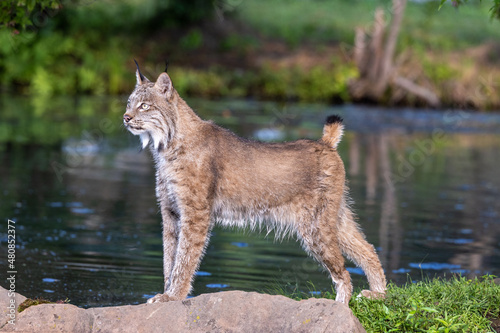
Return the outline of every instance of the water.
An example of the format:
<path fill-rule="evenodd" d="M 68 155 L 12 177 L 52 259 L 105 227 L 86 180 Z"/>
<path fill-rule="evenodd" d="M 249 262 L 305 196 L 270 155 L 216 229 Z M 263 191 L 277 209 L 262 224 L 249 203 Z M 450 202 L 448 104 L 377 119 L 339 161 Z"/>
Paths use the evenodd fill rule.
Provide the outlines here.
<path fill-rule="evenodd" d="M 154 170 L 149 154 L 139 150 L 139 140 L 120 126 L 126 98 L 31 99 L 23 98 L 5 98 L 1 100 L 0 147 L 0 215 L 5 223 L 0 233 L 1 247 L 1 280 L 4 288 L 7 263 L 7 219 L 16 220 L 16 248 L 17 291 L 29 297 L 43 297 L 53 300 L 68 299 L 74 304 L 85 307 L 141 303 L 162 289 L 162 257 L 160 217 L 154 195 Z M 337 108 L 318 105 L 283 104 L 245 101 L 218 101 L 189 100 L 190 105 L 205 119 L 211 119 L 243 136 L 269 140 L 286 140 L 321 137 L 323 119 L 334 112 L 344 117 L 347 130 L 339 149 L 346 166 L 355 209 L 368 240 L 377 247 L 388 278 L 398 284 L 436 276 L 500 274 L 500 175 L 497 164 L 500 159 L 500 117 L 449 111 L 437 112 L 402 110 L 393 111 L 346 106 Z M 293 238 L 278 242 L 272 236 L 244 231 L 215 228 L 206 254 L 194 283 L 193 295 L 224 290 L 266 291 L 277 286 L 298 285 L 301 290 L 331 291 L 332 285 L 327 275 L 307 256 Z M 356 287 L 367 285 L 361 270 L 346 262 Z"/>

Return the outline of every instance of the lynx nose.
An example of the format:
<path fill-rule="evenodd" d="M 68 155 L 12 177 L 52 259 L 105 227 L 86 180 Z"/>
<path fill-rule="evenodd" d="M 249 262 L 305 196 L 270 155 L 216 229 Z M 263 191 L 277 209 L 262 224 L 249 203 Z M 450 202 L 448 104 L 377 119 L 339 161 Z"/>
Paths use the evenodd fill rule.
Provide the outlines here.
<path fill-rule="evenodd" d="M 123 118 L 125 122 L 126 123 L 127 123 L 133 118 L 127 114 L 126 113 L 123 117 Z"/>

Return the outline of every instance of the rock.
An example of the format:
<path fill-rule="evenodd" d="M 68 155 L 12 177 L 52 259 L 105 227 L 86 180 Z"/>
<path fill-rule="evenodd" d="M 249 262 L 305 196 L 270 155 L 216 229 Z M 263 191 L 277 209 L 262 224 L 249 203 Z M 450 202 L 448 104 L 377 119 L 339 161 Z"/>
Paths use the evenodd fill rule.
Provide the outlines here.
<path fill-rule="evenodd" d="M 45 304 L 30 307 L 21 313 L 17 313 L 16 325 L 8 324 L 6 319 L 0 324 L 0 332 L 121 332 L 273 332 L 366 332 L 347 306 L 332 300 L 322 299 L 312 299 L 297 301 L 281 296 L 266 295 L 253 292 L 230 291 L 202 295 L 181 301 L 140 305 L 82 309 L 70 304 Z M 3 296 L 7 291 L 0 287 L 0 306 L 4 309 L 8 304 L 8 298 Z"/>
<path fill-rule="evenodd" d="M 0 330 L 2 325 L 8 321 L 12 319 L 10 315 L 18 315 L 17 307 L 27 298 L 17 293 L 14 293 L 14 297 L 10 297 L 9 291 L 0 286 L 0 302 L 1 312 L 0 310 L 1 315 Z M 11 304 L 11 300 L 15 300 L 13 307 Z M 16 308 L 16 312 L 11 312 L 12 308 Z"/>

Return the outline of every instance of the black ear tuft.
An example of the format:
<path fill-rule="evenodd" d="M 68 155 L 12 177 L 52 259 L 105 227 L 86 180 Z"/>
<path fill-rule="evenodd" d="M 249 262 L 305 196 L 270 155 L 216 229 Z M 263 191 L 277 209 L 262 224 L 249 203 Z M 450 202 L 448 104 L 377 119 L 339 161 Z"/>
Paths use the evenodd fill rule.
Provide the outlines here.
<path fill-rule="evenodd" d="M 326 120 L 326 124 L 342 123 L 343 121 L 343 120 L 340 116 L 336 115 L 329 115 Z"/>
<path fill-rule="evenodd" d="M 144 81 L 145 79 L 144 75 L 141 72 L 138 64 L 136 60 L 134 58 L 135 65 L 136 63 L 137 70 L 139 74 L 141 81 Z"/>
<path fill-rule="evenodd" d="M 165 68 L 164 72 L 167 73 L 168 73 L 168 70 L 169 62 L 167 59 L 165 62 Z"/>

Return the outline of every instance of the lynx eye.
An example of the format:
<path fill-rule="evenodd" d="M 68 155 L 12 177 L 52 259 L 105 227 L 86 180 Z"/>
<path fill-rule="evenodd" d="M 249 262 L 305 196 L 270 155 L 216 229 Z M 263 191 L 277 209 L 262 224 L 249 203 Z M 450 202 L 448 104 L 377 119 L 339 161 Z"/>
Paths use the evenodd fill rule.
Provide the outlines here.
<path fill-rule="evenodd" d="M 131 107 L 130 106 L 130 100 L 128 100 L 127 103 L 127 108 Z"/>
<path fill-rule="evenodd" d="M 143 110 L 148 110 L 150 107 L 151 106 L 145 103 L 143 103 L 140 105 L 140 109 Z"/>

